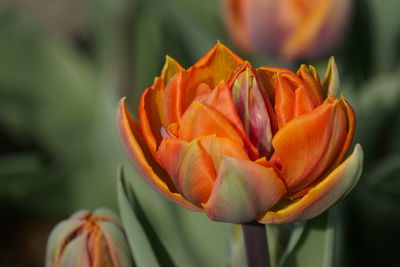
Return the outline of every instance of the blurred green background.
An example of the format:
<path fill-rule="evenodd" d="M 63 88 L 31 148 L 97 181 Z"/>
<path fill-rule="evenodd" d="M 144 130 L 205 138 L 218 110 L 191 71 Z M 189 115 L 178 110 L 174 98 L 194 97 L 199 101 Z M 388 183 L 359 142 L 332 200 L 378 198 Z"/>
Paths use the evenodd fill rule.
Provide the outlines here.
<path fill-rule="evenodd" d="M 0 266 L 42 266 L 47 235 L 57 222 L 78 209 L 93 209 L 104 206 L 117 210 L 115 179 L 119 163 L 125 163 L 126 176 L 133 181 L 135 192 L 153 226 L 179 266 L 241 266 L 240 236 L 229 224 L 212 222 L 203 214 L 190 212 L 166 201 L 139 179 L 129 164 L 120 146 L 115 125 L 115 112 L 119 98 L 126 95 L 133 112 L 141 93 L 160 72 L 166 53 L 178 60 L 183 66 L 188 67 L 220 40 L 256 66 L 280 64 L 276 59 L 241 53 L 230 41 L 226 34 L 222 20 L 220 2 L 213 0 L 1 0 L 0 5 L 0 205 L 1 212 Z M 274 235 L 280 228 L 270 227 L 271 247 L 286 257 L 280 266 L 306 267 L 337 266 L 400 266 L 399 248 L 400 232 L 400 15 L 400 0 L 355 0 L 351 26 L 345 44 L 335 53 L 342 80 L 342 89 L 357 113 L 356 141 L 362 144 L 365 154 L 365 169 L 359 184 L 350 195 L 330 212 L 308 222 L 285 227 L 294 227 L 296 232 L 289 239 L 289 247 L 281 248 L 273 242 Z M 328 59 L 311 62 L 323 73 Z"/>

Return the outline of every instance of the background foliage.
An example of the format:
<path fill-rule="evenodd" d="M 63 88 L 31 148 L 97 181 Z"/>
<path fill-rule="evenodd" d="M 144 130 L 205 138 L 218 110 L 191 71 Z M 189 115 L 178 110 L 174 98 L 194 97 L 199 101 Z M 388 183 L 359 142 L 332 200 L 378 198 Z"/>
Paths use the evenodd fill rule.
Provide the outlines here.
<path fill-rule="evenodd" d="M 231 44 L 224 30 L 219 2 L 214 0 L 28 0 L 2 0 L 0 4 L 0 196 L 1 221 L 0 266 L 42 266 L 45 242 L 49 232 L 56 222 L 80 208 L 93 209 L 99 206 L 106 206 L 117 210 L 116 177 L 118 164 L 127 160 L 119 145 L 114 119 L 118 99 L 126 94 L 134 111 L 141 93 L 159 73 L 166 53 L 188 67 L 219 40 L 229 45 L 235 52 L 257 65 L 281 65 L 276 59 L 243 54 Z M 342 89 L 359 115 L 355 141 L 362 143 L 365 153 L 365 170 L 360 182 L 350 196 L 330 211 L 309 222 L 269 228 L 270 247 L 276 266 L 312 267 L 337 266 L 400 266 L 398 243 L 400 236 L 400 73 L 400 7 L 399 0 L 354 0 L 353 20 L 346 42 L 335 54 L 342 77 Z M 211 222 L 203 214 L 193 213 L 168 202 L 148 187 L 135 173 L 129 164 L 125 164 L 126 178 L 132 181 L 134 191 L 150 226 L 157 231 L 160 244 L 164 246 L 177 266 L 243 266 L 242 242 L 240 232 L 228 224 Z M 312 62 L 324 73 L 327 59 Z"/>

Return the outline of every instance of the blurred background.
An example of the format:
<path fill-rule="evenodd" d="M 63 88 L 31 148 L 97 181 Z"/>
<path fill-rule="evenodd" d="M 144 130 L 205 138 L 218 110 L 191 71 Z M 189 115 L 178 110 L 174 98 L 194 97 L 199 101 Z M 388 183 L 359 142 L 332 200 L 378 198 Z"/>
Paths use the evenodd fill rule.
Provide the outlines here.
<path fill-rule="evenodd" d="M 43 266 L 46 238 L 56 223 L 79 209 L 94 209 L 102 205 L 117 210 L 115 182 L 118 165 L 122 162 L 141 204 L 154 227 L 180 266 L 242 266 L 235 256 L 236 247 L 229 246 L 229 240 L 235 241 L 235 232 L 228 224 L 211 222 L 203 214 L 193 213 L 170 203 L 150 189 L 135 173 L 129 164 L 120 146 L 115 125 L 115 113 L 118 101 L 123 96 L 127 96 L 131 110 L 135 111 L 141 92 L 152 83 L 153 78 L 159 74 L 167 54 L 176 59 L 185 67 L 190 66 L 219 40 L 256 66 L 268 65 L 288 67 L 288 63 L 264 54 L 246 53 L 232 42 L 224 26 L 223 15 L 225 11 L 220 2 L 212 0 L 0 0 L 0 188 L 0 266 Z M 356 141 L 362 144 L 365 154 L 364 172 L 358 185 L 352 193 L 329 213 L 301 225 L 301 232 L 283 266 L 322 267 L 328 256 L 339 260 L 332 266 L 400 266 L 399 248 L 400 232 L 400 15 L 400 0 L 354 0 L 344 43 L 330 54 L 335 55 L 341 77 L 341 89 L 357 113 Z M 328 56 L 301 62 L 316 65 L 322 77 L 325 70 Z M 283 250 L 272 245 L 272 249 Z M 269 227 L 272 234 L 276 229 Z"/>

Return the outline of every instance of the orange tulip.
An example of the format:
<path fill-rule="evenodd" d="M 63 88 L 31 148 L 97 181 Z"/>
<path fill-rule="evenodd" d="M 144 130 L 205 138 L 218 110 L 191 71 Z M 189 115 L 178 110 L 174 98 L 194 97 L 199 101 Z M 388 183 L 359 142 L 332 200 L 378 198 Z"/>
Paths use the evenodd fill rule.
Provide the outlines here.
<path fill-rule="evenodd" d="M 222 44 L 218 44 L 189 69 L 182 68 L 175 60 L 168 58 L 160 76 L 155 79 L 153 85 L 144 91 L 140 100 L 138 115 L 140 126 L 130 115 L 125 105 L 125 97 L 120 101 L 118 123 L 123 142 L 136 169 L 145 180 L 159 192 L 176 203 L 192 210 L 203 211 L 213 220 L 240 223 L 255 221 L 263 223 L 284 223 L 312 218 L 324 211 L 349 192 L 358 180 L 362 169 L 363 153 L 360 144 L 356 146 L 351 156 L 343 160 L 352 142 L 355 123 L 354 112 L 342 95 L 338 100 L 333 94 L 339 84 L 335 64 L 331 59 L 325 78 L 321 84 L 317 72 L 313 67 L 301 66 L 296 74 L 288 70 L 270 67 L 253 68 L 249 62 L 243 60 Z"/>
<path fill-rule="evenodd" d="M 226 26 L 233 40 L 241 48 L 246 51 L 271 54 L 287 60 L 310 58 L 320 57 L 330 53 L 333 49 L 339 45 L 345 35 L 351 9 L 351 0 L 265 0 L 261 1 L 257 0 L 223 0 L 223 12 Z"/>

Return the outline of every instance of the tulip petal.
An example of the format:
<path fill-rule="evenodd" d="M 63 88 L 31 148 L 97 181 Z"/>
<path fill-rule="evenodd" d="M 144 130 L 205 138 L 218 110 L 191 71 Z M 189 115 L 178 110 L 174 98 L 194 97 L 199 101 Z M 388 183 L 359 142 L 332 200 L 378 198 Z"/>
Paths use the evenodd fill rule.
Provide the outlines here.
<path fill-rule="evenodd" d="M 236 78 L 232 87 L 232 95 L 236 105 L 236 109 L 240 115 L 240 118 L 244 126 L 246 134 L 257 148 L 260 153 L 260 155 L 269 157 L 272 153 L 272 146 L 271 142 L 273 134 L 276 130 L 275 115 L 272 110 L 272 107 L 268 97 L 263 90 L 262 84 L 257 81 L 255 72 L 250 65 L 247 65 L 241 73 Z"/>
<path fill-rule="evenodd" d="M 139 103 L 138 112 L 141 128 L 143 135 L 145 141 L 147 145 L 155 160 L 159 162 L 158 158 L 156 153 L 157 147 L 160 143 L 162 139 L 161 130 L 162 124 L 161 120 L 162 116 L 162 99 L 164 84 L 163 80 L 160 78 L 156 78 L 152 87 L 146 89 L 142 95 Z"/>
<path fill-rule="evenodd" d="M 205 136 L 198 139 L 201 145 L 207 153 L 211 157 L 214 168 L 216 172 L 218 172 L 221 164 L 222 157 L 223 155 L 245 160 L 248 160 L 249 158 L 244 148 L 237 143 L 227 138 L 218 137 L 214 134 L 215 135 Z"/>
<path fill-rule="evenodd" d="M 83 267 L 91 267 L 89 254 L 87 248 L 87 239 L 88 233 L 83 233 L 72 240 L 67 244 L 61 256 L 60 264 L 53 267 L 59 266 L 62 267 L 74 267 L 78 266 Z"/>
<path fill-rule="evenodd" d="M 284 127 L 289 121 L 293 119 L 294 115 L 295 97 L 294 91 L 291 87 L 287 80 L 282 75 L 278 75 L 276 79 L 275 88 L 275 109 L 277 120 L 279 130 Z"/>
<path fill-rule="evenodd" d="M 256 147 L 252 144 L 246 132 L 243 127 L 242 121 L 238 114 L 235 104 L 232 98 L 232 93 L 226 82 L 221 82 L 214 90 L 205 97 L 202 102 L 220 112 L 226 118 L 240 135 L 243 140 L 245 144 L 246 149 L 252 159 L 258 158 L 258 151 Z"/>
<path fill-rule="evenodd" d="M 197 87 L 202 83 L 206 83 L 210 88 L 214 88 L 223 80 L 228 82 L 235 69 L 241 66 L 244 62 L 243 60 L 224 45 L 219 42 L 200 59 L 186 72 L 190 75 L 190 79 L 188 79 L 187 92 L 185 96 L 184 107 L 185 109 L 194 99 Z"/>
<path fill-rule="evenodd" d="M 104 254 L 104 256 L 97 254 L 102 258 L 107 255 L 110 259 L 113 264 L 112 266 L 129 267 L 133 265 L 133 263 L 129 247 L 126 238 L 122 229 L 113 223 L 105 221 L 99 221 L 98 224 L 101 230 L 102 234 L 101 242 L 105 242 L 103 247 L 107 250 L 100 254 Z M 105 261 L 106 259 L 99 260 L 99 263 L 101 263 Z M 100 267 L 104 266 L 104 263 L 103 265 L 99 264 Z"/>
<path fill-rule="evenodd" d="M 165 88 L 163 93 L 162 104 L 162 124 L 166 129 L 170 124 L 175 123 L 179 121 L 184 111 L 184 106 L 185 92 L 184 88 L 186 88 L 185 81 L 186 74 L 185 70 L 181 69 L 173 75 L 167 84 Z"/>
<path fill-rule="evenodd" d="M 191 142 L 187 142 L 182 140 L 167 137 L 163 141 L 160 146 L 158 153 L 165 169 L 166 169 L 178 190 L 184 197 L 196 205 L 199 206 L 207 201 L 211 192 L 214 182 L 216 176 L 211 159 L 205 151 L 199 144 L 197 140 Z"/>
<path fill-rule="evenodd" d="M 178 62 L 174 59 L 168 56 L 166 56 L 166 60 L 161 73 L 161 77 L 164 81 L 167 84 L 172 77 L 182 68 Z"/>
<path fill-rule="evenodd" d="M 322 85 L 322 93 L 324 97 L 326 97 L 330 94 L 335 95 L 338 90 L 340 86 L 340 79 L 339 74 L 335 60 L 333 56 L 329 59 L 328 67 L 323 80 Z"/>
<path fill-rule="evenodd" d="M 263 218 L 259 219 L 259 223 L 276 224 L 288 223 L 300 220 L 307 220 L 319 215 L 348 194 L 357 183 L 362 172 L 363 158 L 363 152 L 361 146 L 357 144 L 352 155 L 348 158 L 331 173 L 300 199 L 285 207 L 276 211 L 268 211 Z"/>
<path fill-rule="evenodd" d="M 315 181 L 331 164 L 338 154 L 338 149 L 343 146 L 345 131 L 345 118 L 340 106 L 336 100 L 334 104 L 327 101 L 309 113 L 296 118 L 292 120 L 283 128 L 278 131 L 273 140 L 273 144 L 276 154 L 273 156 L 278 158 L 283 167 L 283 179 L 288 187 L 288 191 L 293 193 L 306 187 Z"/>
<path fill-rule="evenodd" d="M 234 128 L 228 120 L 220 113 L 214 109 L 201 103 L 195 100 L 189 107 L 186 111 L 181 120 L 179 124 L 179 137 L 187 141 L 190 141 L 196 138 L 201 136 L 205 136 L 215 134 L 219 137 L 225 137 L 229 138 L 243 146 L 243 141 L 238 132 Z"/>
<path fill-rule="evenodd" d="M 112 267 L 116 266 L 120 266 L 118 261 L 115 257 L 115 255 L 111 255 L 111 251 L 108 246 L 107 241 L 105 238 L 104 233 L 100 232 L 89 233 L 88 244 L 87 244 L 91 262 L 92 262 L 91 267 L 99 267 L 108 266 Z"/>
<path fill-rule="evenodd" d="M 301 115 L 306 114 L 312 111 L 315 107 L 309 96 L 303 86 L 295 90 L 295 94 L 294 113 L 294 117 L 297 117 Z"/>
<path fill-rule="evenodd" d="M 50 235 L 47 243 L 46 252 L 46 267 L 54 267 L 59 266 L 59 260 L 64 249 L 64 247 L 67 242 L 74 233 L 85 224 L 85 221 L 77 219 L 70 220 L 66 220 L 58 224 L 52 231 Z"/>
<path fill-rule="evenodd" d="M 264 66 L 257 69 L 257 72 L 263 85 L 271 99 L 275 99 L 275 79 L 278 74 L 284 72 L 291 72 L 288 70 L 283 68 L 273 67 Z"/>
<path fill-rule="evenodd" d="M 137 171 L 145 181 L 157 191 L 176 203 L 182 206 L 192 210 L 198 211 L 199 209 L 182 197 L 177 191 L 168 175 L 158 164 L 154 159 L 150 151 L 148 150 L 139 127 L 127 110 L 125 104 L 125 98 L 122 98 L 119 105 L 118 125 L 122 140 L 125 144 L 132 163 Z"/>
<path fill-rule="evenodd" d="M 257 219 L 265 213 L 270 208 L 277 203 L 286 192 L 286 187 L 272 168 L 267 168 L 251 161 L 237 159 L 224 155 L 215 185 L 209 200 L 204 206 L 207 216 L 214 220 L 235 223 L 246 223 Z"/>
<path fill-rule="evenodd" d="M 323 97 L 322 97 L 320 80 L 319 79 L 318 74 L 314 68 L 312 66 L 308 67 L 304 64 L 303 63 L 297 72 L 297 75 L 301 78 L 304 83 L 308 94 L 314 105 L 315 106 L 319 106 L 323 101 Z"/>
<path fill-rule="evenodd" d="M 336 168 L 336 167 L 343 159 L 349 150 L 350 147 L 354 136 L 355 128 L 355 115 L 354 111 L 344 98 L 343 94 L 340 100 L 340 104 L 344 111 L 346 115 L 347 121 L 347 130 L 346 128 L 347 133 L 345 141 L 341 151 L 339 155 L 336 159 L 331 168 Z"/>

